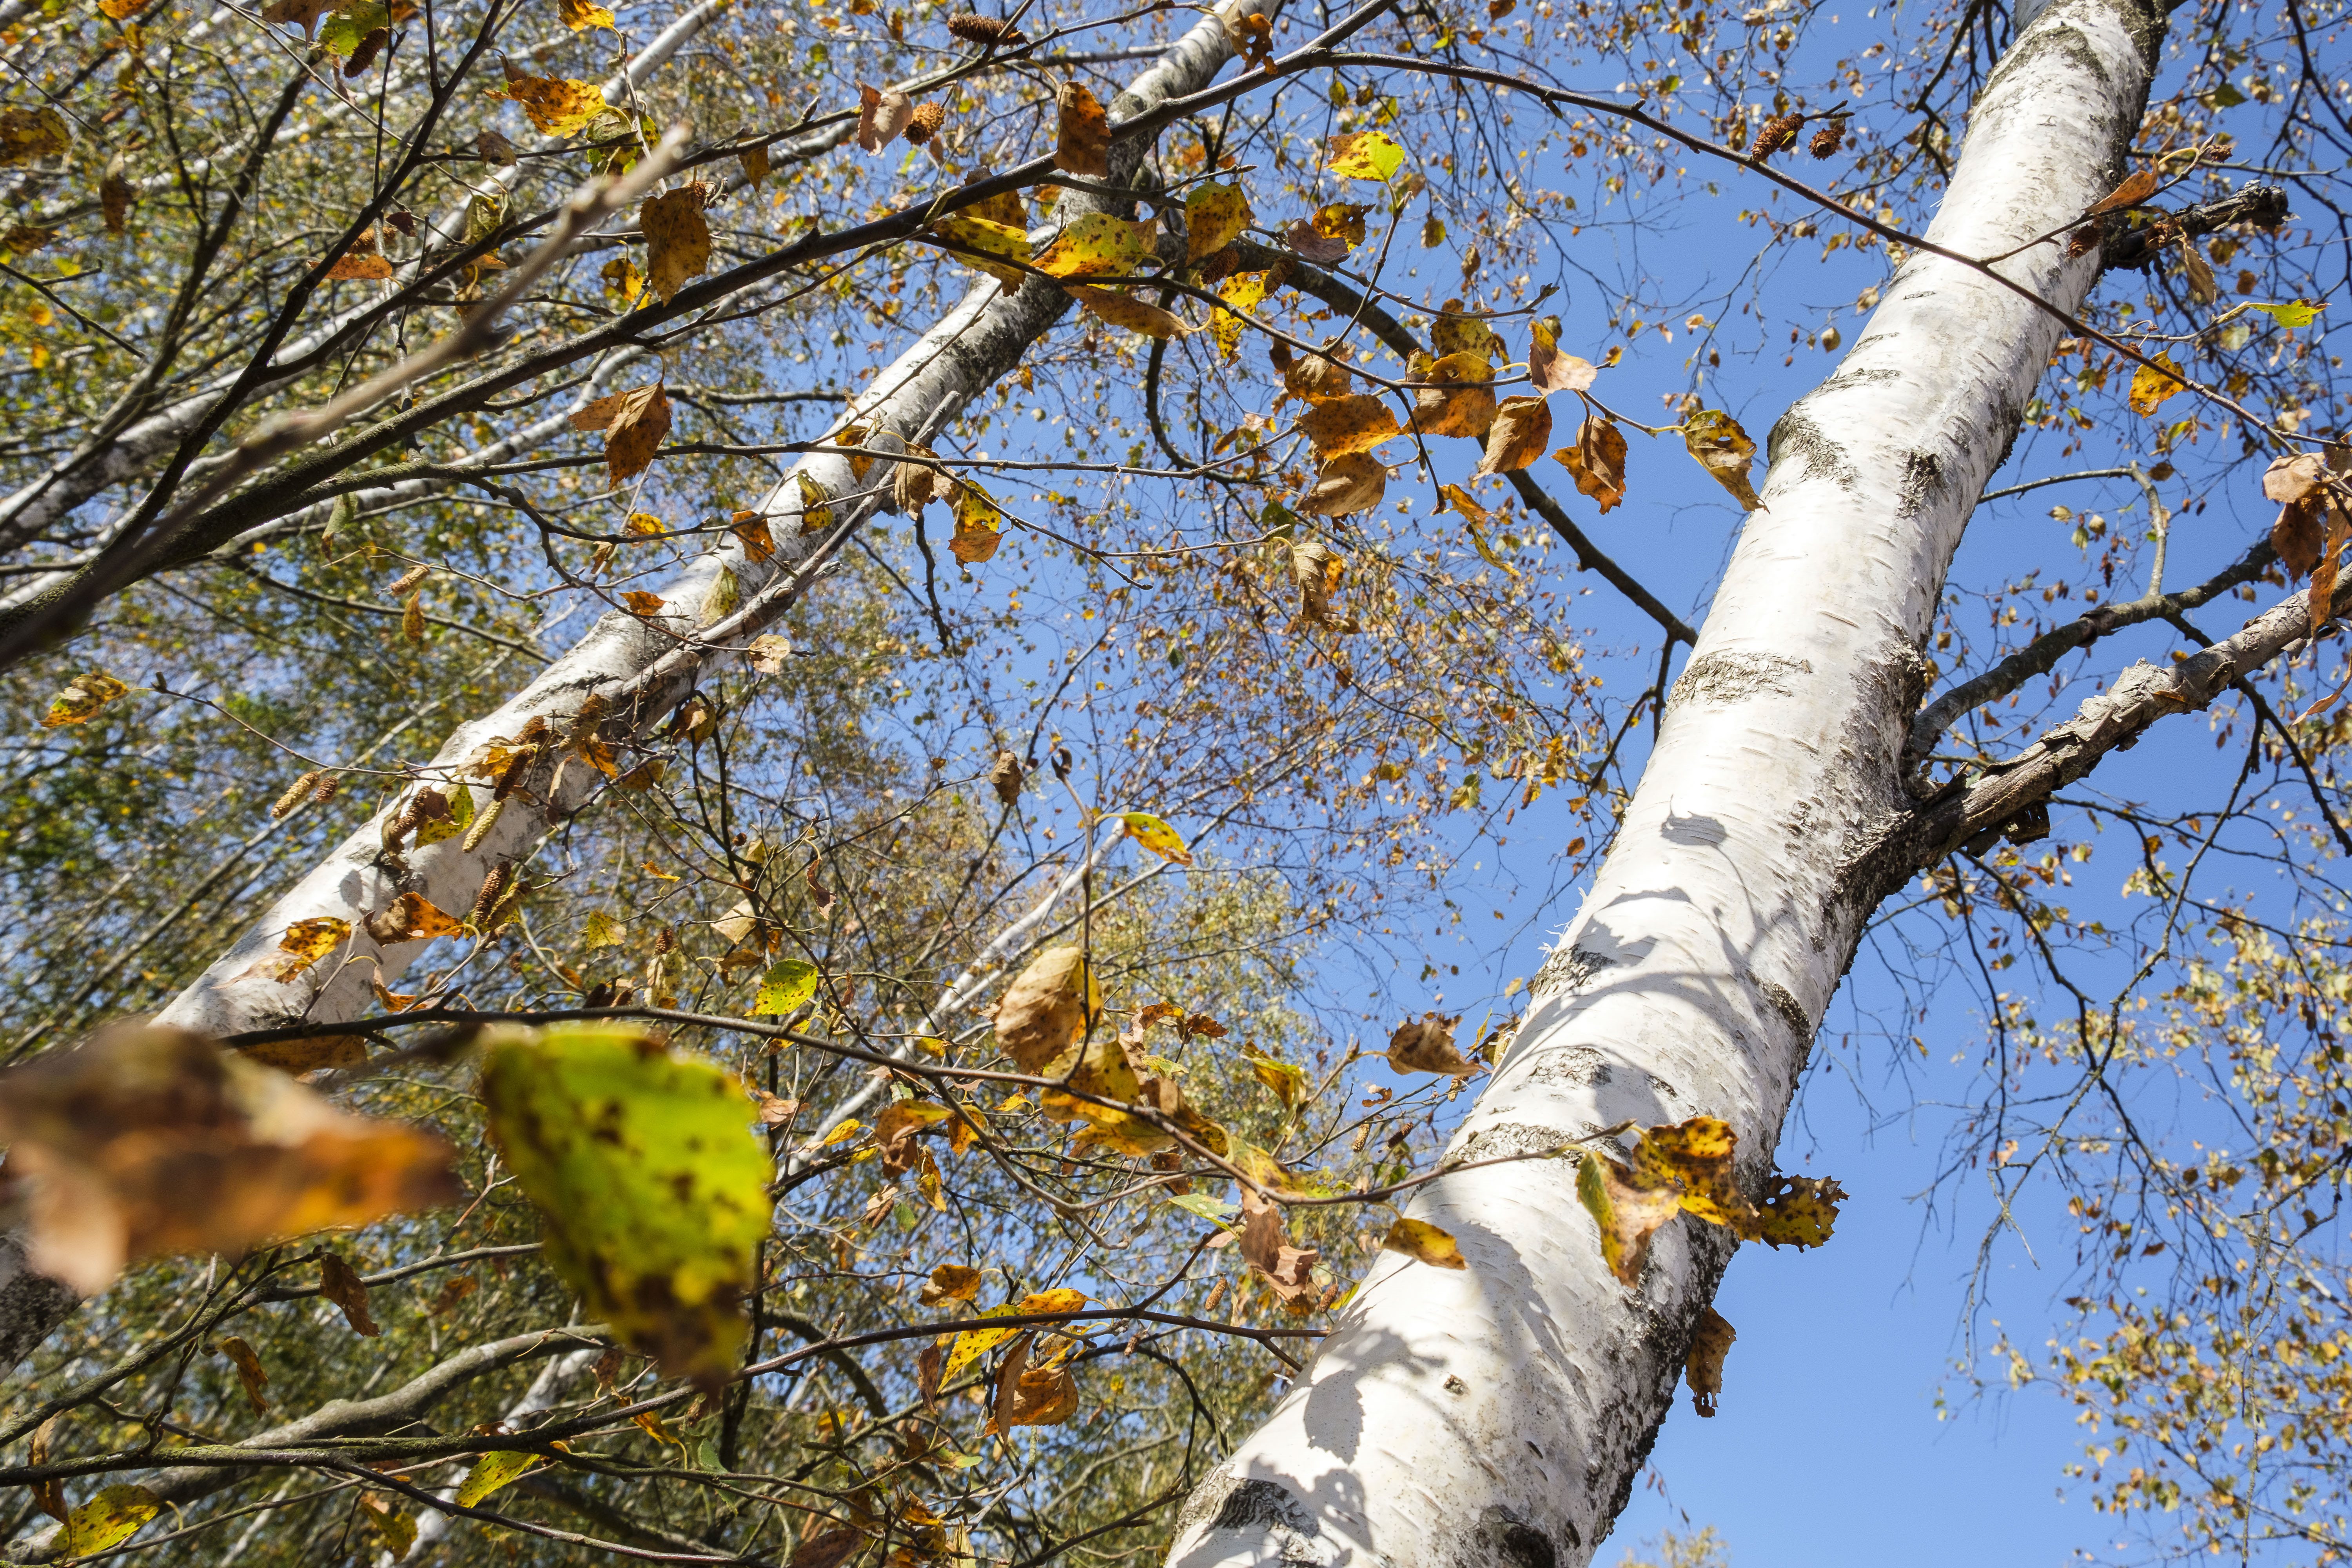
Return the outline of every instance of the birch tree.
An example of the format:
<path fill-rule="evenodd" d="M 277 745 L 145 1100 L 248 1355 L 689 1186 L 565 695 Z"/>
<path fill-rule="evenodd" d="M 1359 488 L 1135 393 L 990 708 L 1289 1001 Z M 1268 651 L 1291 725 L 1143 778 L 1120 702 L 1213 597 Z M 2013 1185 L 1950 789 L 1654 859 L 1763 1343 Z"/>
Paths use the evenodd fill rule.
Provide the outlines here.
<path fill-rule="evenodd" d="M 7 1180 L 28 1226 L 0 1254 L 0 1342 L 33 1369 L 0 1417 L 16 1560 L 152 1549 L 405 1562 L 490 1549 L 562 1559 L 1041 1563 L 1078 1549 L 1223 1561 L 1588 1561 L 1606 1537 L 1675 1394 L 1738 1398 L 1712 1295 L 1739 1238 L 1833 1245 L 1837 1184 L 1776 1169 L 1781 1123 L 1864 934 L 1912 921 L 1982 948 L 1995 1067 L 1968 1137 L 1997 1187 L 2054 1180 L 2080 1219 L 2081 1315 L 2114 1317 L 2108 1343 L 1997 1354 L 2083 1406 L 2103 1503 L 2331 1551 L 2332 1377 L 2351 1329 L 2327 1292 L 2343 941 L 2331 923 L 2340 726 L 2318 689 L 2339 549 L 2315 240 L 2283 229 L 2340 126 L 2302 12 L 2259 37 L 2221 6 L 2188 26 L 2117 0 L 1878 20 L 1857 51 L 1809 8 L 1621 5 L 1187 16 L 924 10 L 283 7 L 185 21 L 104 5 L 91 43 L 53 16 L 4 39 L 82 119 L 0 118 L 33 216 L 0 242 L 21 263 L 77 221 L 115 236 L 120 279 L 10 274 L 43 300 L 0 333 L 38 372 L 62 303 L 75 339 L 11 468 L 1 680 L 47 723 L 23 762 Z M 2075 537 L 1968 616 L 1946 575 L 2011 451 L 2073 450 L 2110 420 L 2117 463 L 2006 488 L 2115 480 L 2137 521 L 2059 509 Z M 1531 835 L 1582 905 L 1524 992 L 1462 939 L 1482 857 Z M 2130 981 L 2098 1004 L 2072 958 L 2104 938 L 2054 902 L 2076 835 L 2113 824 L 2141 846 Z M 2251 743 L 2220 805 L 2063 794 L 2196 711 Z M 1721 580 L 1664 582 L 1623 522 L 1688 462 L 1745 520 Z M 2261 1148 L 2189 1157 L 2124 1087 L 2198 1059 Z M 2256 595 L 2287 595 L 2200 652 L 2115 668 L 2108 639 Z M 1756 237 L 1738 283 L 1640 258 L 1664 209 Z M 1774 420 L 1760 493 L 1746 430 L 1782 331 L 1837 369 Z M 2265 495 L 2284 512 L 2216 572 L 2186 523 L 2206 499 Z M 1852 349 L 1775 271 L 1825 234 L 1822 275 L 1863 280 Z M 2256 904 L 2194 879 L 2217 844 L 2288 867 L 2293 891 Z M 2206 1359 L 2255 1347 L 2297 1376 L 2208 1408 Z M 222 130 L 148 174 L 117 110 L 167 141 L 201 99 Z M 2227 1456 L 2231 1421 L 2295 1436 L 2302 1469 Z M 1990 981 L 2022 952 L 2059 1008 L 2047 1020 Z M 2313 802 L 2307 824 L 2257 819 L 2255 778 Z M 2029 1123 L 2012 1051 L 2064 1085 Z M 2216 117 L 2251 101 L 2269 150 L 2236 153 Z M 2179 1325 L 2128 1303 L 2166 1268 Z"/>

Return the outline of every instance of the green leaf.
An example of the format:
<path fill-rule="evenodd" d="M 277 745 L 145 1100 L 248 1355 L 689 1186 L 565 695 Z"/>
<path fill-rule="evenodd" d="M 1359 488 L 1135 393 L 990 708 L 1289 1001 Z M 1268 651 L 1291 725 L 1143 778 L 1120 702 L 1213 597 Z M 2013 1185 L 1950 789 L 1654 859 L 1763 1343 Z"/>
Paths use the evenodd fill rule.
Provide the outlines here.
<path fill-rule="evenodd" d="M 695 1453 L 695 1466 L 701 1469 L 716 1472 L 724 1470 L 725 1467 L 716 1443 L 706 1437 L 698 1442 Z"/>
<path fill-rule="evenodd" d="M 1171 1205 L 1223 1226 L 1231 1227 L 1240 1209 L 1237 1204 L 1200 1194 L 1188 1194 L 1171 1196 L 1167 1200 Z"/>
<path fill-rule="evenodd" d="M 1327 172 L 1347 178 L 1383 182 L 1390 180 L 1402 165 L 1405 150 L 1397 142 L 1380 132 L 1365 132 L 1330 137 Z"/>
<path fill-rule="evenodd" d="M 492 1133 L 516 1178 L 541 1215 L 545 1256 L 561 1278 L 584 1297 L 587 1315 L 605 1321 L 626 1347 L 656 1359 L 667 1372 L 714 1391 L 732 1375 L 748 1327 L 737 1302 L 755 1284 L 757 1249 L 772 1222 L 767 1157 L 746 1126 L 744 1089 L 735 1076 L 706 1062 L 675 1057 L 637 1029 L 593 1025 L 498 1032 L 486 1053 L 480 1089 Z"/>
<path fill-rule="evenodd" d="M 1128 828 L 1129 834 L 1140 847 L 1170 861 L 1188 867 L 1192 864 L 1192 856 L 1183 840 L 1164 820 L 1153 814 L 1142 811 L 1129 811 L 1118 814 Z"/>
<path fill-rule="evenodd" d="M 793 1013 L 814 994 L 821 973 L 816 965 L 800 959 L 785 959 L 772 966 L 763 976 L 751 1014 L 783 1016 Z"/>
<path fill-rule="evenodd" d="M 485 1454 L 478 1458 L 463 1479 L 456 1495 L 456 1502 L 462 1507 L 473 1507 L 509 1484 L 540 1461 L 541 1456 L 521 1452 L 503 1451 Z"/>

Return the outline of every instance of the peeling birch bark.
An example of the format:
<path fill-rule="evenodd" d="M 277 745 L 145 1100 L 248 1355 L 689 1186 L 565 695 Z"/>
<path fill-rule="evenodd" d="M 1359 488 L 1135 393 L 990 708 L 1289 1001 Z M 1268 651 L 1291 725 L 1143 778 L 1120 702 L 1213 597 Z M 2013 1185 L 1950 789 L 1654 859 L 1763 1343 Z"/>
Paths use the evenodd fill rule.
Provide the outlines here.
<path fill-rule="evenodd" d="M 401 791 L 280 899 L 156 1019 L 215 1036 L 292 1022 L 350 1020 L 373 1009 L 371 984 L 396 984 L 425 943 L 378 944 L 363 922 L 411 890 L 463 919 L 491 869 L 522 862 L 553 825 L 579 812 L 604 781 L 590 768 L 548 756 L 531 769 L 490 831 L 470 850 L 456 837 L 391 860 L 383 855 L 383 828 L 409 795 Z M 802 475 L 810 477 L 844 514 L 835 526 L 861 527 L 889 491 L 891 464 L 878 463 L 860 486 L 845 455 L 818 453 L 800 459 L 761 505 L 778 546 L 767 563 L 753 564 L 734 540 L 692 563 L 659 590 L 669 609 L 650 620 L 611 611 L 565 655 L 498 710 L 457 728 L 425 772 L 436 780 L 461 767 L 495 737 L 515 737 L 536 718 L 563 736 L 592 692 L 612 704 L 607 738 L 643 738 L 690 693 L 704 672 L 737 657 L 750 638 L 783 614 L 814 578 L 814 552 L 832 529 L 803 534 Z M 1037 278 L 1010 296 L 986 278 L 860 394 L 831 428 L 865 427 L 865 445 L 921 438 L 1017 366 L 1026 353 L 1072 306 L 1072 296 Z M 1233 53 L 1224 22 L 1211 15 L 1164 52 L 1109 108 L 1115 123 L 1208 85 Z M 74 1303 L 39 1274 L 0 1271 L 0 1324 L 10 1325 L 10 1366 L 68 1316 Z M 344 947 L 288 983 L 251 973 L 296 921 L 322 916 L 349 921 L 352 934 Z M 704 605 L 724 573 L 733 577 L 744 608 L 708 627 L 699 626 Z M 1148 147 L 1144 137 L 1112 143 L 1110 182 L 1130 181 Z M 1055 206 L 1058 224 L 1113 204 L 1087 191 L 1066 189 Z M 471 786 L 477 813 L 492 804 L 488 784 Z"/>
<path fill-rule="evenodd" d="M 1742 1181 L 1762 1182 L 1811 1042 L 1876 900 L 1843 874 L 1853 858 L 1913 806 L 1900 778 L 1904 741 L 1924 682 L 1920 655 L 1950 559 L 1983 485 L 2003 458 L 2061 330 L 2053 317 L 1973 269 L 1922 255 L 1906 263 L 1840 369 L 1778 422 L 1761 510 L 1748 522 L 1612 854 L 1537 979 L 1527 1021 L 1448 1153 L 1471 1160 L 1543 1150 L 1624 1120 L 1648 1124 L 1720 1115 L 1738 1131 Z M 1612 1528 L 1669 1406 L 1693 1325 L 1729 1260 L 1729 1233 L 1682 1215 L 1658 1234 L 1640 1288 L 1621 1286 L 1603 1265 L 1594 1224 L 1577 1203 L 1571 1161 L 1492 1165 L 1423 1186 L 1406 1212 L 1453 1234 L 1469 1265 L 1457 1273 L 1383 1255 L 1304 1378 L 1183 1506 L 1169 1563 L 1178 1568 L 1271 1563 L 1549 1568 L 1585 1563 Z M 2053 0 L 2021 33 L 1981 93 L 1931 239 L 1963 255 L 1992 256 L 2066 224 L 2110 189 L 2141 118 L 2163 19 L 2136 0 Z M 2069 312 L 2083 303 L 2097 264 L 2065 259 L 2063 243 L 2028 250 L 2001 269 Z"/>

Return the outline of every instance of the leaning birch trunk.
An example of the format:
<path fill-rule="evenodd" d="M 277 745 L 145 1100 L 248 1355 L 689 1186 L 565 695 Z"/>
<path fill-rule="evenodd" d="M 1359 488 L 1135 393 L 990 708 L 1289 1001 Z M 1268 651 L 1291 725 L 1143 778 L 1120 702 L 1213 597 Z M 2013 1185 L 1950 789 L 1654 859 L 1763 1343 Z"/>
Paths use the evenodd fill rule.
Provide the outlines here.
<path fill-rule="evenodd" d="M 1974 270 L 1924 255 L 1908 261 L 1838 373 L 1787 413 L 1774 430 L 1763 510 L 1750 516 L 1611 857 L 1538 976 L 1526 1024 L 1449 1152 L 1472 1160 L 1551 1148 L 1628 1119 L 1644 1125 L 1719 1115 L 1738 1131 L 1740 1177 L 1752 1192 L 1767 1174 L 1801 1065 L 1879 890 L 1843 869 L 1881 824 L 1911 805 L 1900 780 L 1902 744 L 1922 688 L 1921 657 L 1949 560 L 1986 479 L 2002 459 L 2061 328 L 2051 316 Z M 1422 1189 L 1407 1212 L 1454 1235 L 1469 1267 L 1451 1272 L 1383 1254 L 1303 1379 L 1184 1505 L 1169 1562 L 1177 1568 L 1268 1563 L 1558 1567 L 1584 1563 L 1612 1528 L 1670 1405 L 1691 1331 L 1729 1259 L 1728 1232 L 1682 1216 L 1657 1234 L 1640 1288 L 1622 1286 L 1603 1265 L 1595 1225 L 1578 1204 L 1572 1160 L 1532 1160 L 1459 1173 Z M 1931 238 L 1958 254 L 1989 257 L 2063 226 L 2110 188 L 2141 117 L 2163 19 L 2133 0 L 2054 0 L 2021 35 L 1981 93 Z M 2001 269 L 2069 312 L 2081 306 L 2097 268 L 2058 244 L 2031 249 Z"/>
<path fill-rule="evenodd" d="M 463 919 L 493 868 L 514 867 L 554 824 L 579 811 L 604 781 L 590 767 L 549 757 L 533 770 L 488 832 L 471 847 L 453 837 L 390 861 L 383 853 L 384 828 L 409 798 L 402 791 L 284 896 L 156 1018 L 159 1022 L 220 1036 L 295 1020 L 334 1022 L 358 1017 L 373 1007 L 372 983 L 396 984 L 423 944 L 376 942 L 364 922 L 409 891 Z M 660 592 L 669 609 L 653 619 L 610 612 L 570 651 L 502 707 L 456 730 L 425 773 L 440 781 L 465 768 L 494 737 L 517 738 L 534 719 L 563 736 L 592 692 L 607 705 L 604 737 L 621 744 L 644 739 L 693 689 L 699 676 L 783 614 L 813 579 L 816 545 L 841 527 L 861 527 L 890 486 L 887 463 L 857 486 L 844 455 L 816 454 L 794 465 L 763 505 L 778 547 L 767 563 L 753 564 L 735 542 L 694 562 Z M 1071 306 L 1067 293 L 1036 278 L 1013 295 L 984 279 L 857 396 L 834 428 L 864 427 L 865 442 L 920 440 L 1008 373 Z M 1109 106 L 1114 125 L 1209 84 L 1232 53 L 1225 25 L 1213 15 L 1186 34 Z M 13 1366 L 62 1321 L 75 1304 L 60 1286 L 24 1268 L 12 1238 L 0 1235 L 0 1366 Z M 346 946 L 288 982 L 252 972 L 296 921 L 324 916 L 350 923 Z M 833 528 L 802 534 L 801 475 L 813 479 L 846 515 Z M 707 600 L 725 574 L 744 607 L 708 627 L 698 626 Z M 1110 181 L 1128 182 L 1140 164 L 1146 144 L 1131 138 L 1112 143 Z M 1058 222 L 1109 207 L 1104 199 L 1072 188 L 1057 203 Z M 491 805 L 490 787 L 472 784 L 477 813 Z"/>

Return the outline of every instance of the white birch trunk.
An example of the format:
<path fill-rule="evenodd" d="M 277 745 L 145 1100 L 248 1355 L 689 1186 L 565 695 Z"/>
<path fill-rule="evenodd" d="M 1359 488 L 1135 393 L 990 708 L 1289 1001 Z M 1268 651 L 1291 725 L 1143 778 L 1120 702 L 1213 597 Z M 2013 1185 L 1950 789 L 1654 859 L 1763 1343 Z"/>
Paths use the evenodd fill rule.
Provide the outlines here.
<path fill-rule="evenodd" d="M 1749 519 L 1613 850 L 1538 978 L 1525 1026 L 1450 1150 L 1472 1159 L 1549 1148 L 1629 1118 L 1644 1125 L 1720 1115 L 1738 1131 L 1742 1180 L 1764 1178 L 1810 1042 L 1880 889 L 1849 863 L 1907 800 L 1897 770 L 1924 674 L 1919 656 L 1949 560 L 1984 482 L 2002 459 L 2061 329 L 2052 317 L 1975 271 L 1924 255 L 1908 261 L 1838 372 L 1780 419 L 1761 510 Z M 1578 1204 L 1571 1160 L 1493 1165 L 1423 1187 L 1407 1212 L 1454 1236 L 1469 1268 L 1449 1272 L 1383 1254 L 1301 1382 L 1183 1507 L 1169 1563 L 1178 1568 L 1266 1563 L 1554 1568 L 1585 1563 L 1612 1527 L 1671 1402 L 1691 1327 L 1729 1258 L 1729 1233 L 1681 1215 L 1657 1235 L 1640 1289 L 1622 1287 L 1602 1265 L 1595 1225 Z M 2140 117 L 2163 22 L 2133 0 L 2055 0 L 2021 35 L 1981 93 L 1932 239 L 1963 255 L 1990 256 L 2065 225 L 2111 188 Z M 2084 300 L 2096 265 L 2064 259 L 2063 242 L 2031 250 L 2001 268 L 2067 310 Z"/>

